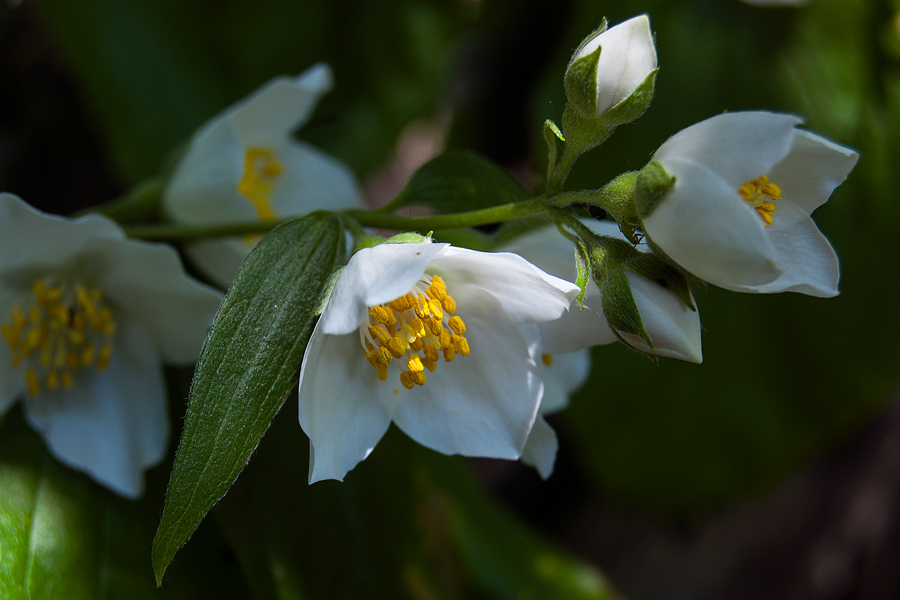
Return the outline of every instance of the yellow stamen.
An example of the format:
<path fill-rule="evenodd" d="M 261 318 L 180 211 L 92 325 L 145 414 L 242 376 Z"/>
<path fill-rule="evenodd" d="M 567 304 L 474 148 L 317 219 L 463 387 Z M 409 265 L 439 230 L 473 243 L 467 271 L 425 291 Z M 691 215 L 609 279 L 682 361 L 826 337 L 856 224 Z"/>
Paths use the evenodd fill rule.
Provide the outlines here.
<path fill-rule="evenodd" d="M 397 364 L 399 375 L 401 386 L 411 390 L 428 382 L 424 371 L 435 372 L 439 361 L 451 362 L 457 355 L 470 356 L 468 341 L 463 336 L 467 328 L 461 316 L 451 316 L 456 310 L 456 302 L 447 292 L 446 284 L 441 277 L 424 275 L 410 292 L 384 304 L 368 307 L 368 319 L 360 328 L 360 336 L 365 358 L 376 369 L 380 380 L 387 381 L 389 364 Z M 402 362 L 393 363 L 394 358 Z"/>
<path fill-rule="evenodd" d="M 238 192 L 250 201 L 256 211 L 260 221 L 271 221 L 276 220 L 277 216 L 271 204 L 271 197 L 277 180 L 283 172 L 283 168 L 272 149 L 260 147 L 247 147 L 244 157 L 244 171 L 241 179 L 237 186 Z M 258 236 L 248 235 L 244 238 L 246 243 L 253 243 Z"/>
<path fill-rule="evenodd" d="M 763 221 L 767 228 L 774 222 L 773 217 L 777 207 L 772 202 L 779 200 L 782 193 L 780 187 L 776 184 L 769 181 L 767 175 L 763 175 L 755 179 L 744 184 L 738 188 L 738 194 L 755 209 L 757 213 Z"/>
<path fill-rule="evenodd" d="M 542 361 L 543 365 L 548 367 L 552 366 L 553 362 L 553 356 L 550 354 L 542 354 Z"/>
<path fill-rule="evenodd" d="M 10 322 L 2 324 L 3 339 L 10 348 L 10 362 L 13 367 L 23 366 L 27 392 L 32 396 L 38 395 L 44 387 L 50 391 L 73 387 L 80 370 L 92 367 L 102 370 L 108 367 L 113 352 L 112 339 L 116 325 L 112 309 L 104 304 L 101 290 L 78 283 L 71 284 L 54 282 L 38 279 L 31 284 L 32 303 L 24 306 L 16 305 L 10 310 Z"/>

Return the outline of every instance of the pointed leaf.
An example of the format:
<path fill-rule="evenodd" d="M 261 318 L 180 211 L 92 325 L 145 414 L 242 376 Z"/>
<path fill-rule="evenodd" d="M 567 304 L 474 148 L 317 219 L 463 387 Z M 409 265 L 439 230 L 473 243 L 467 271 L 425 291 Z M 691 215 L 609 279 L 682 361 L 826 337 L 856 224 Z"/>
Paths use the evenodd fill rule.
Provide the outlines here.
<path fill-rule="evenodd" d="M 330 276 L 343 257 L 345 238 L 337 217 L 314 213 L 279 226 L 263 239 L 246 259 L 213 324 L 195 372 L 183 432 L 169 484 L 165 507 L 151 551 L 158 583 L 176 552 L 189 538 L 211 507 L 224 495 L 240 473 L 292 387 Z"/>
<path fill-rule="evenodd" d="M 410 179 L 406 186 L 391 204 L 392 209 L 411 205 L 424 206 L 443 213 L 456 213 L 525 200 L 530 196 L 508 173 L 493 163 L 470 153 L 458 151 L 450 151 L 439 156 L 422 166 Z"/>

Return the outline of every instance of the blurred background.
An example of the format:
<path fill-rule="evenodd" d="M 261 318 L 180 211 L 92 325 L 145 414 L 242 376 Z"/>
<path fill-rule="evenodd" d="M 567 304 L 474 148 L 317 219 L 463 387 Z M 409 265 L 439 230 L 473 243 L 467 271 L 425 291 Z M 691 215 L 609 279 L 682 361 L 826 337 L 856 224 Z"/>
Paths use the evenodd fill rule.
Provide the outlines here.
<path fill-rule="evenodd" d="M 180 145 L 206 120 L 277 74 L 296 74 L 320 60 L 332 64 L 337 84 L 299 135 L 352 166 L 375 204 L 394 196 L 412 170 L 445 148 L 471 149 L 495 161 L 536 190 L 546 165 L 541 123 L 560 118 L 565 101 L 561 78 L 572 50 L 605 16 L 613 24 L 647 11 L 657 39 L 660 70 L 650 111 L 578 162 L 566 188 L 597 188 L 624 170 L 638 169 L 670 134 L 724 110 L 763 109 L 799 113 L 809 129 L 860 151 L 859 165 L 814 218 L 842 258 L 841 296 L 828 301 L 794 294 L 761 296 L 695 289 L 704 325 L 704 363 L 698 367 L 662 358 L 658 365 L 619 345 L 594 348 L 592 377 L 566 411 L 549 419 L 562 440 L 555 473 L 546 483 L 521 464 L 445 457 L 416 447 L 395 430 L 346 480 L 306 486 L 306 443 L 290 398 L 237 484 L 176 559 L 159 595 L 153 587 L 148 553 L 171 462 L 151 472 L 148 496 L 137 505 L 106 497 L 102 506 L 134 530 L 127 554 L 137 566 L 120 577 L 132 597 L 424 598 L 837 599 L 900 598 L 900 343 L 899 201 L 894 178 L 900 165 L 900 0 L 812 0 L 803 8 L 759 8 L 733 0 L 559 0 L 345 0 L 341 2 L 273 0 L 26 0 L 0 6 L 0 187 L 47 211 L 65 214 L 115 199 L 140 181 L 169 169 Z M 60 473 L 86 524 L 73 524 L 73 535 L 102 518 L 92 498 L 105 494 L 79 475 Z M 179 432 L 190 372 L 172 370 L 173 431 Z"/>

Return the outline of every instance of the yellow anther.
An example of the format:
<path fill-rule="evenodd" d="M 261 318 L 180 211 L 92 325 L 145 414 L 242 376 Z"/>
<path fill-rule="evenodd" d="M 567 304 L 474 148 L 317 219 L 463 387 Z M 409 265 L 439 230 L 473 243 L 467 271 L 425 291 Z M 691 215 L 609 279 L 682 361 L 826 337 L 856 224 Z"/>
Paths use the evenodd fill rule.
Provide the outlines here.
<path fill-rule="evenodd" d="M 71 389 L 74 385 L 74 378 L 71 372 L 67 371 L 64 371 L 61 376 L 61 380 L 63 388 L 67 389 Z"/>
<path fill-rule="evenodd" d="M 458 316 L 452 316 L 448 321 L 448 326 L 457 334 L 464 334 L 466 330 L 466 326 L 462 319 Z"/>
<path fill-rule="evenodd" d="M 11 324 L 3 323 L 0 327 L 4 339 L 11 348 L 15 350 L 18 340 L 19 334 Z"/>
<path fill-rule="evenodd" d="M 418 317 L 423 318 L 430 316 L 430 311 L 427 299 L 422 296 L 418 296 L 415 298 L 414 309 L 415 313 Z"/>
<path fill-rule="evenodd" d="M 32 323 L 39 323 L 41 320 L 41 312 L 38 306 L 31 306 L 29 309 L 29 321 Z"/>
<path fill-rule="evenodd" d="M 441 277 L 437 275 L 433 277 L 430 285 L 426 292 L 430 298 L 438 300 L 439 302 L 443 301 L 446 294 L 446 285 L 444 281 Z"/>
<path fill-rule="evenodd" d="M 417 354 L 411 354 L 407 362 L 407 366 L 410 371 L 414 373 L 424 371 L 424 366 L 420 358 Z"/>
<path fill-rule="evenodd" d="M 422 319 L 417 318 L 410 323 L 410 327 L 412 331 L 416 338 L 420 338 L 426 335 L 425 331 L 425 327 L 424 323 Z"/>
<path fill-rule="evenodd" d="M 429 372 L 434 372 L 437 368 L 437 361 L 426 357 L 422 359 L 423 364 Z"/>
<path fill-rule="evenodd" d="M 455 348 L 452 344 L 446 346 L 442 348 L 442 352 L 445 362 L 452 362 L 455 356 L 456 352 Z"/>
<path fill-rule="evenodd" d="M 412 373 L 407 371 L 403 371 L 400 375 L 400 381 L 404 388 L 411 390 L 416 385 L 412 378 Z"/>
<path fill-rule="evenodd" d="M 466 357 L 470 355 L 470 350 L 467 339 L 461 337 L 457 343 L 455 344 L 457 352 L 461 355 Z"/>
<path fill-rule="evenodd" d="M 456 304 L 454 299 L 450 296 L 446 295 L 442 301 L 443 308 L 446 313 L 453 314 L 456 310 Z"/>
<path fill-rule="evenodd" d="M 96 367 L 100 372 L 108 368 L 112 352 L 112 346 L 109 342 L 102 345 L 96 361 Z"/>
<path fill-rule="evenodd" d="M 398 313 L 404 312 L 413 306 L 412 294 L 408 294 L 400 297 L 388 303 L 388 306 Z"/>
<path fill-rule="evenodd" d="M 25 377 L 28 394 L 33 397 L 39 393 L 41 388 L 40 380 L 37 371 L 34 369 L 28 369 L 25 373 Z"/>
<path fill-rule="evenodd" d="M 387 345 L 391 339 L 391 335 L 382 327 L 378 326 L 368 327 L 369 334 L 382 345 Z"/>
<path fill-rule="evenodd" d="M 59 374 L 55 371 L 51 371 L 47 374 L 45 382 L 48 389 L 52 391 L 58 389 L 59 385 Z"/>
<path fill-rule="evenodd" d="M 392 320 L 392 316 L 391 311 L 383 306 L 375 306 L 369 309 L 369 315 L 371 319 L 377 323 L 384 325 L 390 323 Z"/>
<path fill-rule="evenodd" d="M 440 302 L 436 299 L 432 299 L 428 301 L 428 305 L 432 318 L 439 320 L 441 320 L 443 316 L 443 310 Z"/>
<path fill-rule="evenodd" d="M 398 336 L 393 336 L 389 342 L 388 347 L 391 352 L 395 358 L 399 358 L 403 356 L 408 349 L 408 345 Z"/>
<path fill-rule="evenodd" d="M 384 347 L 380 347 L 375 351 L 375 355 L 377 359 L 381 364 L 386 365 L 390 363 L 394 357 L 388 348 Z"/>
<path fill-rule="evenodd" d="M 376 366 L 376 371 L 380 381 L 387 381 L 388 376 L 387 371 L 387 366 L 383 365 Z"/>
<path fill-rule="evenodd" d="M 81 366 L 86 367 L 90 366 L 93 362 L 95 354 L 95 350 L 93 344 L 88 343 L 82 350 L 81 355 Z"/>
<path fill-rule="evenodd" d="M 424 343 L 421 338 L 417 338 L 410 342 L 409 347 L 412 351 L 417 352 L 422 351 Z"/>
<path fill-rule="evenodd" d="M 424 372 L 411 372 L 411 378 L 415 384 L 420 386 L 424 385 L 427 381 L 427 377 Z"/>
<path fill-rule="evenodd" d="M 443 324 L 441 320 L 436 318 L 429 318 L 424 320 L 424 322 L 430 334 L 435 337 L 439 336 L 443 328 Z"/>
<path fill-rule="evenodd" d="M 432 361 L 437 361 L 439 358 L 439 352 L 437 348 L 433 345 L 429 343 L 423 343 L 423 352 L 426 359 L 430 359 Z"/>
<path fill-rule="evenodd" d="M 553 356 L 550 354 L 542 354 L 542 361 L 543 365 L 548 367 L 552 366 L 553 362 Z"/>
<path fill-rule="evenodd" d="M 26 325 L 26 321 L 24 313 L 21 308 L 17 304 L 11 308 L 10 313 L 10 317 L 12 322 L 12 326 L 17 329 L 21 329 Z"/>
<path fill-rule="evenodd" d="M 452 342 L 451 338 L 451 334 L 449 330 L 443 329 L 440 335 L 439 342 L 442 349 L 450 346 Z"/>

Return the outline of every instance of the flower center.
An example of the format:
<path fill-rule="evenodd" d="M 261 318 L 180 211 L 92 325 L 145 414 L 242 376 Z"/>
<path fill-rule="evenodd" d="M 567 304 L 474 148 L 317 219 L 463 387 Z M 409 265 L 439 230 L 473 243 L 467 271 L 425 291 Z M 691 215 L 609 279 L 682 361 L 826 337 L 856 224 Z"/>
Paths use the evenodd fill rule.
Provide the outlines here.
<path fill-rule="evenodd" d="M 763 175 L 742 185 L 738 190 L 739 195 L 754 208 L 763 221 L 767 228 L 773 223 L 773 217 L 776 207 L 772 201 L 776 201 L 780 199 L 781 195 L 781 190 L 779 186 L 774 183 L 769 181 L 767 175 Z"/>
<path fill-rule="evenodd" d="M 111 309 L 102 302 L 102 294 L 99 289 L 78 283 L 74 285 L 47 284 L 42 278 L 32 284 L 34 302 L 26 306 L 14 305 L 10 311 L 10 323 L 2 323 L 3 337 L 11 349 L 11 363 L 13 367 L 24 366 L 28 394 L 36 397 L 44 385 L 50 392 L 60 387 L 71 388 L 74 384 L 76 371 L 93 367 L 100 371 L 108 368 L 113 349 L 112 339 L 116 326 Z"/>
<path fill-rule="evenodd" d="M 377 371 L 380 381 L 386 381 L 388 376 L 388 366 L 394 363 L 400 370 L 400 382 L 407 389 L 424 385 L 428 379 L 424 371 L 434 372 L 441 357 L 447 362 L 452 362 L 456 355 L 469 356 L 470 352 L 468 342 L 463 336 L 466 330 L 465 322 L 458 316 L 450 316 L 456 311 L 456 302 L 447 292 L 446 284 L 440 276 L 430 276 L 425 274 L 410 292 L 386 304 L 374 306 L 369 309 L 369 320 L 360 327 L 360 337 L 366 359 Z"/>
<path fill-rule="evenodd" d="M 274 185 L 276 181 L 283 171 L 283 165 L 278 161 L 273 149 L 261 147 L 248 147 L 245 153 L 244 160 L 244 172 L 242 178 L 237 187 L 238 191 L 249 200 L 256 210 L 261 221 L 274 221 L 277 217 L 272 207 L 270 200 Z"/>

